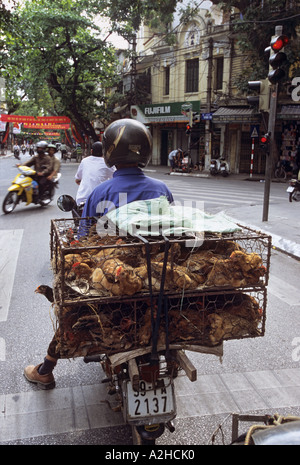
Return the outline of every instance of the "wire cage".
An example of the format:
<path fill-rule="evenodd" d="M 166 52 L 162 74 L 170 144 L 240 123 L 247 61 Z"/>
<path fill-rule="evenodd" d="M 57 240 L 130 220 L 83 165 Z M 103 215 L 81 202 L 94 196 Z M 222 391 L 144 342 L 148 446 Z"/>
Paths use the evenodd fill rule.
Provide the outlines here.
<path fill-rule="evenodd" d="M 185 237 L 152 237 L 107 235 L 100 237 L 93 226 L 88 235 L 80 238 L 77 234 L 76 220 L 52 220 L 51 227 L 51 261 L 54 274 L 54 289 L 56 312 L 59 329 L 59 349 L 62 357 L 72 357 L 103 353 L 113 354 L 151 346 L 154 353 L 160 346 L 190 348 L 201 346 L 214 347 L 224 340 L 263 336 L 265 327 L 267 292 L 271 245 L 271 239 L 268 235 L 242 227 L 230 234 L 206 234 L 200 241 Z"/>
<path fill-rule="evenodd" d="M 103 353 L 110 355 L 137 349 L 145 349 L 151 346 L 154 353 L 162 348 L 178 348 L 198 351 L 201 346 L 212 347 L 219 345 L 225 340 L 264 336 L 265 329 L 266 309 L 267 300 L 266 289 L 252 290 L 246 292 L 228 291 L 197 294 L 182 298 L 175 295 L 164 297 L 158 326 L 158 316 L 159 299 L 154 297 L 152 308 L 149 299 L 142 299 L 130 298 L 118 302 L 110 301 L 99 303 L 92 303 L 67 307 L 58 307 L 59 333 L 59 344 L 58 349 L 62 357 L 68 358 Z"/>

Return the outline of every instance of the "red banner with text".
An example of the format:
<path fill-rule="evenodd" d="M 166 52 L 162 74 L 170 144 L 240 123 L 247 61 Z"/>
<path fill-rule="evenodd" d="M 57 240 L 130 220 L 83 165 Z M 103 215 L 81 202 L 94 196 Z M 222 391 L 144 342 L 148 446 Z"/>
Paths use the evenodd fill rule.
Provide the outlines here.
<path fill-rule="evenodd" d="M 25 123 L 40 123 L 61 124 L 66 124 L 66 123 L 70 124 L 71 121 L 69 117 L 63 116 L 50 116 L 36 117 L 32 116 L 16 115 L 1 114 L 0 117 L 0 121 L 8 122 Z"/>

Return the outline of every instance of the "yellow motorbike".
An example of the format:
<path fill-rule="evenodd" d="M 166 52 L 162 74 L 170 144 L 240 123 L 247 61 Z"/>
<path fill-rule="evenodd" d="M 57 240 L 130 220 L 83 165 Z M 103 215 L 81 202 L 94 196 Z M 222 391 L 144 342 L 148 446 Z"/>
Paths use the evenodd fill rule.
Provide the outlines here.
<path fill-rule="evenodd" d="M 61 176 L 61 172 L 57 174 L 53 181 L 49 181 L 42 196 L 40 196 L 38 184 L 36 180 L 36 171 L 30 167 L 24 166 L 18 166 L 20 173 L 14 179 L 11 186 L 8 188 L 8 192 L 3 201 L 2 209 L 5 214 L 11 213 L 19 203 L 24 202 L 28 205 L 32 203 L 36 205 L 46 206 L 50 203 L 54 196 L 55 188 L 58 188 L 58 182 Z"/>

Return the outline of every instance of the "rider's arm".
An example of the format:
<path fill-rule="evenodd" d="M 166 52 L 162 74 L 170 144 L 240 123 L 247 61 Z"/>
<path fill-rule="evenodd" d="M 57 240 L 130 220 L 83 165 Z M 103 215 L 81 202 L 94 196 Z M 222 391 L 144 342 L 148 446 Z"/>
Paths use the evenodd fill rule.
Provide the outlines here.
<path fill-rule="evenodd" d="M 35 157 L 33 157 L 26 162 L 22 163 L 24 165 L 22 166 L 27 166 L 29 167 L 35 165 Z"/>

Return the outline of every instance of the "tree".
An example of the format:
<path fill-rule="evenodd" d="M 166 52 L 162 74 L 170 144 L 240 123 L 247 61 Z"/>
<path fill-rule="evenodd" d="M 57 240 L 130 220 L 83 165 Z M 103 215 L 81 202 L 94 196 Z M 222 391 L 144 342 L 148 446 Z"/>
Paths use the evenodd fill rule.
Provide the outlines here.
<path fill-rule="evenodd" d="M 53 102 L 52 113 L 68 115 L 76 126 L 79 133 L 89 136 L 94 140 L 98 139 L 93 127 L 92 122 L 106 102 L 105 89 L 112 86 L 117 80 L 115 51 L 101 36 L 101 28 L 94 23 L 94 17 L 89 7 L 89 3 L 83 0 L 28 0 L 11 13 L 11 28 L 5 31 L 5 46 L 1 54 L 2 75 L 6 80 L 7 89 L 13 88 L 15 93 L 18 86 L 18 94 L 37 102 L 47 90 L 50 94 Z"/>
<path fill-rule="evenodd" d="M 129 107 L 135 103 L 145 103 L 150 93 L 149 87 L 147 83 L 149 76 L 146 72 L 137 79 L 135 67 L 138 59 L 136 52 L 136 34 L 140 27 L 143 23 L 151 27 L 152 30 L 161 34 L 171 43 L 174 38 L 170 32 L 169 28 L 172 23 L 173 15 L 177 7 L 184 0 L 89 0 L 89 5 L 95 12 L 99 10 L 110 19 L 111 31 L 115 32 L 127 40 L 131 46 L 127 53 L 127 57 L 132 60 L 132 72 L 131 89 L 127 93 L 120 103 L 124 105 L 126 102 Z"/>
<path fill-rule="evenodd" d="M 247 81 L 261 79 L 267 77 L 269 64 L 265 52 L 265 48 L 269 46 L 271 37 L 274 35 L 276 25 L 282 25 L 284 33 L 290 37 L 291 41 L 289 45 L 286 49 L 288 60 L 285 67 L 290 67 L 299 60 L 299 39 L 297 36 L 297 29 L 300 24 L 299 8 L 297 6 L 298 2 L 286 0 L 254 0 L 250 1 L 236 0 L 223 1 L 217 0 L 211 0 L 214 4 L 218 5 L 226 11 L 231 12 L 233 8 L 237 8 L 241 12 L 240 16 L 232 21 L 233 32 L 241 51 L 247 55 L 249 62 L 249 66 L 241 73 L 238 84 L 239 88 L 244 91 L 247 89 Z"/>

